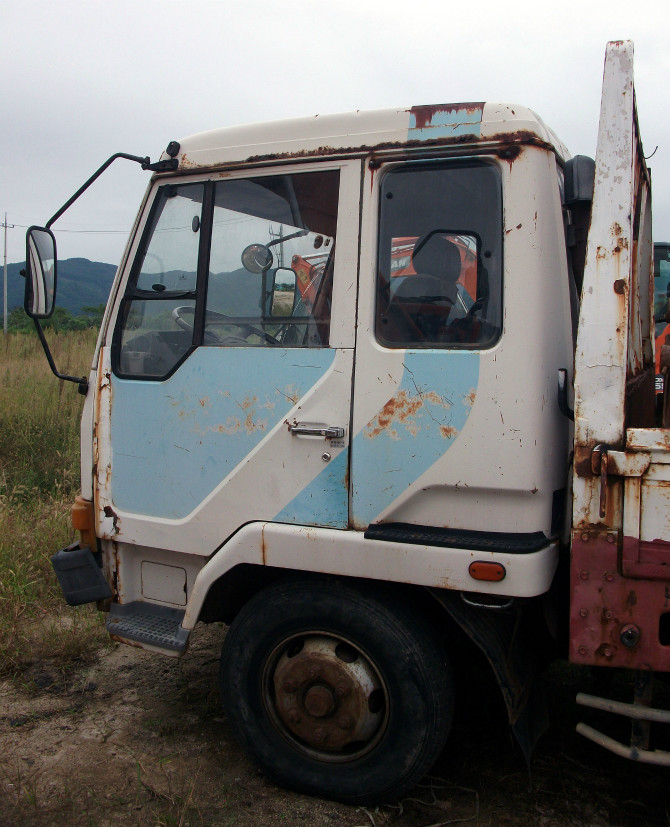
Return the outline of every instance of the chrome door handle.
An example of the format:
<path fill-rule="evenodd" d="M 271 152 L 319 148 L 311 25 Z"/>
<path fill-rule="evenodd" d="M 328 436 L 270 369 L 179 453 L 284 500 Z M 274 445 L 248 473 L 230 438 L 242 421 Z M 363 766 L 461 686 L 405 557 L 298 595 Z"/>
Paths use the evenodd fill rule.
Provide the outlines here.
<path fill-rule="evenodd" d="M 295 423 L 288 426 L 290 433 L 297 436 L 321 436 L 330 439 L 340 439 L 344 437 L 345 433 L 345 429 L 340 427 L 332 426 L 310 426 L 299 423 Z"/>

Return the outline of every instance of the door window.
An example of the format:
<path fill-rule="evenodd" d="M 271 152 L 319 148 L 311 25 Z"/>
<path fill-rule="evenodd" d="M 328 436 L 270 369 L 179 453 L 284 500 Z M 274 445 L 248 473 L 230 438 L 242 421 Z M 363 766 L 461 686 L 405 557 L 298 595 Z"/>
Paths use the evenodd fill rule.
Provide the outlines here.
<path fill-rule="evenodd" d="M 159 379 L 169 376 L 195 347 L 327 347 L 329 343 L 330 313 L 340 171 L 329 170 L 160 187 L 129 279 L 115 335 L 113 365 L 120 377 Z"/>

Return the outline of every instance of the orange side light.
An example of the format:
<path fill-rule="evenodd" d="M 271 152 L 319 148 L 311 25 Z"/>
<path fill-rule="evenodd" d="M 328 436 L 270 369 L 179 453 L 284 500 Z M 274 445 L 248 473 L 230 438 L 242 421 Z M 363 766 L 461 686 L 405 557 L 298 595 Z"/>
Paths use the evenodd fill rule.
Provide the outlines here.
<path fill-rule="evenodd" d="M 94 528 L 94 509 L 93 502 L 87 500 L 81 496 L 77 496 L 71 510 L 71 519 L 73 527 L 80 532 L 80 545 L 83 547 L 89 546 L 95 552 L 97 547 Z"/>
<path fill-rule="evenodd" d="M 502 564 L 495 562 L 479 561 L 475 561 L 469 565 L 469 573 L 472 578 L 476 580 L 494 582 L 500 582 L 506 577 L 506 569 Z"/>

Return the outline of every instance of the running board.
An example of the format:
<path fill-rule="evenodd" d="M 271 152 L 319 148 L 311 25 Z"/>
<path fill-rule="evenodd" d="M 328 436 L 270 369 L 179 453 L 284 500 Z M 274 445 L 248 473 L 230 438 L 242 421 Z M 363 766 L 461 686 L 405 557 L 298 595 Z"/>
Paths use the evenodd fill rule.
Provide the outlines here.
<path fill-rule="evenodd" d="M 154 649 L 167 650 L 166 654 L 182 654 L 186 649 L 190 632 L 180 626 L 185 614 L 184 610 L 170 608 L 140 601 L 135 601 L 125 604 L 112 604 L 105 626 L 108 632 L 115 640 Z"/>

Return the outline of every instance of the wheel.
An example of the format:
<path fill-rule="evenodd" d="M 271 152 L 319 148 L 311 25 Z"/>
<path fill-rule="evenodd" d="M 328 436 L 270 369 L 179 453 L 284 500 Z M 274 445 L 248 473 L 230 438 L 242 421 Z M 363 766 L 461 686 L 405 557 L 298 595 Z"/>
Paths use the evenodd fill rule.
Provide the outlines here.
<path fill-rule="evenodd" d="M 228 631 L 221 657 L 220 674 L 222 701 L 233 732 L 254 759 L 279 783 L 310 794 L 357 804 L 394 800 L 417 782 L 437 758 L 444 745 L 452 721 L 453 683 L 447 656 L 426 619 L 404 602 L 403 595 L 394 589 L 363 589 L 339 581 L 306 579 L 272 585 L 262 590 L 243 607 Z"/>

